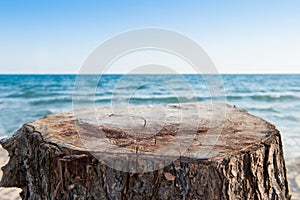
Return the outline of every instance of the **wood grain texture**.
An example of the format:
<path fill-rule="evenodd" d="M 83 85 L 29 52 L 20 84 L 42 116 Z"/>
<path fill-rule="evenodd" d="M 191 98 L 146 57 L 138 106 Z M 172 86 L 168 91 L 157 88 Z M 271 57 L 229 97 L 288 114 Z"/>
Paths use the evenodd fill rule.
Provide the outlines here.
<path fill-rule="evenodd" d="M 29 199 L 290 199 L 281 139 L 280 134 L 274 126 L 265 121 L 237 108 L 222 104 L 215 105 L 200 103 L 190 103 L 178 105 L 134 106 L 126 109 L 120 108 L 112 111 L 110 107 L 101 107 L 47 116 L 41 119 L 24 125 L 10 138 L 1 141 L 2 147 L 9 152 L 10 160 L 8 164 L 2 168 L 4 173 L 0 185 L 4 187 L 17 187 L 22 188 L 22 199 Z M 101 159 L 105 157 L 107 149 L 111 150 L 109 160 L 119 153 L 129 155 L 143 155 L 155 164 L 159 160 L 172 160 L 157 170 L 142 173 L 136 173 L 117 170 L 104 164 Z M 185 152 L 178 152 L 177 145 L 185 145 L 189 141 Z M 174 147 L 162 154 L 158 153 L 160 149 L 164 150 L 167 145 Z M 182 120 L 182 116 L 186 117 L 187 120 Z"/>

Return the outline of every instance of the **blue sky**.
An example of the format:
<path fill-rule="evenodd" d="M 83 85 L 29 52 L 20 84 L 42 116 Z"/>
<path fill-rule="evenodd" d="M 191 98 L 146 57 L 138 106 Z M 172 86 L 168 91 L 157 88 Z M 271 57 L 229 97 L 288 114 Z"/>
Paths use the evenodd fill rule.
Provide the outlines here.
<path fill-rule="evenodd" d="M 148 27 L 156 27 L 170 29 L 186 35 L 201 45 L 212 59 L 221 73 L 300 73 L 300 0 L 247 0 L 242 1 L 234 0 L 180 0 L 143 0 L 103 1 L 83 0 L 21 1 L 23 0 L 0 1 L 0 73 L 77 73 L 85 60 L 92 51 L 105 40 L 115 35 L 132 29 Z"/>

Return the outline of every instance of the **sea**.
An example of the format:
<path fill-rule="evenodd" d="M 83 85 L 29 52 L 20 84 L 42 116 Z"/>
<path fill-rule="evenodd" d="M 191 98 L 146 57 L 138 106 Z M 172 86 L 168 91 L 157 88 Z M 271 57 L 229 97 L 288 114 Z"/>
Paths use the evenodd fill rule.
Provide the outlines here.
<path fill-rule="evenodd" d="M 101 76 L 91 75 L 80 75 L 81 84 L 77 84 L 79 79 L 77 75 L 0 75 L 0 137 L 5 137 L 13 133 L 20 128 L 22 124 L 29 122 L 50 114 L 71 110 L 74 108 L 85 107 L 93 105 L 115 105 L 125 103 L 132 105 L 139 105 L 177 103 L 195 101 L 206 102 L 212 102 L 213 100 L 211 89 L 203 75 L 182 75 L 178 78 L 179 75 L 108 75 Z M 300 74 L 223 74 L 218 76 L 222 83 L 221 88 L 223 92 L 225 103 L 239 107 L 246 110 L 250 113 L 267 120 L 276 126 L 282 134 L 283 141 L 284 145 L 285 157 L 290 158 L 300 157 Z M 93 91 L 94 95 L 93 98 L 88 97 L 84 100 L 84 96 L 74 105 L 74 94 L 80 90 L 87 91 Z"/>

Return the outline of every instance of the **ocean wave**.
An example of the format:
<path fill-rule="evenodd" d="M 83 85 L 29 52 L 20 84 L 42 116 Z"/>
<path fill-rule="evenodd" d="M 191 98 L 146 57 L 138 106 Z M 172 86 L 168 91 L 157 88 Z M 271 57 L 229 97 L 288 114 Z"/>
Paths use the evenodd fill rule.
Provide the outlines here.
<path fill-rule="evenodd" d="M 291 89 L 288 91 L 295 92 L 300 92 L 300 89 Z"/>
<path fill-rule="evenodd" d="M 239 100 L 243 98 L 243 96 L 234 96 L 230 95 L 232 96 L 226 96 L 226 99 L 229 100 Z"/>
<path fill-rule="evenodd" d="M 278 115 L 273 117 L 278 120 L 282 120 L 292 122 L 299 122 L 300 120 L 298 117 L 290 115 Z"/>
<path fill-rule="evenodd" d="M 72 98 L 56 98 L 54 99 L 42 99 L 30 102 L 31 105 L 37 106 L 42 105 L 46 105 L 57 104 L 70 103 L 72 102 Z"/>
<path fill-rule="evenodd" d="M 1 132 L 0 136 L 0 140 L 5 139 L 11 137 L 11 134 L 5 134 Z"/>
<path fill-rule="evenodd" d="M 300 96 L 291 94 L 249 94 L 251 95 L 247 94 L 241 95 L 242 94 L 238 95 L 230 95 L 226 96 L 227 100 L 235 100 L 250 99 L 258 101 L 268 101 L 266 102 L 277 101 L 294 100 L 300 100 Z"/>
<path fill-rule="evenodd" d="M 7 95 L 6 98 L 35 98 L 48 97 L 52 97 L 56 96 L 54 97 L 62 96 L 66 95 L 66 92 L 60 92 L 62 93 L 54 92 L 55 93 L 47 92 L 42 92 L 42 91 L 38 93 L 34 92 L 15 93 Z"/>
<path fill-rule="evenodd" d="M 255 108 L 251 107 L 253 108 L 247 108 L 248 111 L 249 109 L 250 113 L 252 111 L 265 112 L 279 113 L 281 112 L 272 107 L 264 108 Z"/>
<path fill-rule="evenodd" d="M 271 94 L 272 95 L 256 95 L 250 96 L 251 99 L 256 100 L 270 101 L 274 101 L 275 99 L 275 101 L 290 100 L 299 100 L 300 98 L 299 96 L 292 95 L 276 94 L 275 95 Z"/>
<path fill-rule="evenodd" d="M 100 97 L 105 96 L 110 96 L 114 93 L 111 91 L 108 91 L 104 92 L 97 92 L 96 91 L 95 96 L 102 96 Z"/>

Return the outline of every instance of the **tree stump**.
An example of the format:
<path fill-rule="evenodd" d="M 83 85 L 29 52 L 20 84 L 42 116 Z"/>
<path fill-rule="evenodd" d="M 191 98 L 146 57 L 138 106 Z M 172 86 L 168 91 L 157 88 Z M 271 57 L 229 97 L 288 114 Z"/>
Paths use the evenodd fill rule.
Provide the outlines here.
<path fill-rule="evenodd" d="M 223 104 L 187 103 L 180 104 L 122 107 L 96 107 L 46 116 L 36 121 L 27 123 L 9 138 L 1 140 L 1 144 L 9 153 L 10 159 L 8 164 L 2 168 L 3 175 L 0 185 L 4 187 L 18 187 L 22 189 L 21 199 L 165 199 L 265 199 L 290 199 L 283 150 L 280 133 L 273 125 L 240 109 Z"/>

